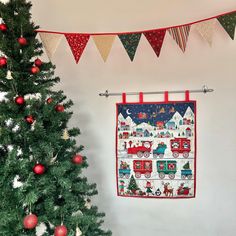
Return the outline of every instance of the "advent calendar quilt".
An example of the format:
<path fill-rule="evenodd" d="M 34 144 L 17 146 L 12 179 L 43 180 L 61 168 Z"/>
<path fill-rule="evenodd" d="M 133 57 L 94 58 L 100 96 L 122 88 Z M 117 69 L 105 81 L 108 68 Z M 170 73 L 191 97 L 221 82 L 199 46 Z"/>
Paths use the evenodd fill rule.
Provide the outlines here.
<path fill-rule="evenodd" d="M 117 182 L 117 188 L 118 196 L 148 198 L 191 198 L 195 197 L 196 187 L 196 101 L 172 102 L 139 103 L 117 103 L 117 110 L 116 137 L 116 160 Z"/>

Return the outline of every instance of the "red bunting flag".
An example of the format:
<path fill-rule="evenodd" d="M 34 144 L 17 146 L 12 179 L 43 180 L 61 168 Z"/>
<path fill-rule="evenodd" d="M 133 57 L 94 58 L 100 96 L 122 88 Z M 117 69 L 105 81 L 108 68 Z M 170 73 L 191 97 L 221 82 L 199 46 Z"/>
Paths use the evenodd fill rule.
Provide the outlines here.
<path fill-rule="evenodd" d="M 170 34 L 179 46 L 184 53 L 186 48 L 186 47 L 189 34 L 190 30 L 190 25 L 184 25 L 186 26 L 174 27 L 176 28 L 171 28 L 168 30 Z"/>
<path fill-rule="evenodd" d="M 162 46 L 166 32 L 166 29 L 162 29 L 160 30 L 156 30 L 150 31 L 143 33 L 153 49 L 157 56 L 158 57 L 159 57 Z"/>
<path fill-rule="evenodd" d="M 78 63 L 83 52 L 87 44 L 90 37 L 90 35 L 86 34 L 65 34 L 65 36 L 67 40 L 73 54 L 77 64 L 79 64 Z"/>
<path fill-rule="evenodd" d="M 158 57 L 159 58 L 167 31 L 183 52 L 185 52 L 191 28 L 196 29 L 205 40 L 211 45 L 213 40 L 213 33 L 216 27 L 215 23 L 218 19 L 219 22 L 233 40 L 235 36 L 236 22 L 236 10 L 229 12 L 185 24 L 165 27 L 167 28 L 158 28 L 149 30 L 128 32 L 93 33 L 71 33 L 42 30 L 35 30 L 40 34 L 41 40 L 50 59 L 54 54 L 61 39 L 61 36 L 65 36 L 71 49 L 73 55 L 75 59 L 76 63 L 78 63 L 91 36 L 93 39 L 104 61 L 106 61 L 112 46 L 115 37 L 119 38 L 127 53 L 131 61 L 133 61 L 142 35 L 144 35 Z"/>

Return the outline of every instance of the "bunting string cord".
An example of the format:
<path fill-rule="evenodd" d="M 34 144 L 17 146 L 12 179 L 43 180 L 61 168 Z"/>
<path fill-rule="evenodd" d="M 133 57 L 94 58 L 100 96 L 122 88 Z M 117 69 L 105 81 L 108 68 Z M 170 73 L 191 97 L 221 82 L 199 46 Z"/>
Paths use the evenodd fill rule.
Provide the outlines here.
<path fill-rule="evenodd" d="M 93 36 L 100 35 L 115 35 L 132 34 L 144 33 L 146 32 L 158 30 L 165 30 L 182 27 L 184 26 L 188 26 L 192 25 L 206 21 L 210 20 L 215 19 L 222 16 L 234 13 L 236 13 L 236 10 L 231 11 L 227 12 L 217 15 L 207 18 L 202 19 L 197 21 L 192 22 L 178 25 L 165 27 L 152 29 L 146 30 L 133 31 L 125 32 L 112 32 L 90 33 L 81 33 L 79 34 L 85 35 L 89 35 Z M 39 29 L 35 31 L 41 33 L 64 34 L 68 33 L 67 32 L 63 32 L 55 31 L 43 30 Z M 75 33 L 69 33 L 72 34 L 78 34 L 78 31 L 77 33 L 73 32 Z"/>

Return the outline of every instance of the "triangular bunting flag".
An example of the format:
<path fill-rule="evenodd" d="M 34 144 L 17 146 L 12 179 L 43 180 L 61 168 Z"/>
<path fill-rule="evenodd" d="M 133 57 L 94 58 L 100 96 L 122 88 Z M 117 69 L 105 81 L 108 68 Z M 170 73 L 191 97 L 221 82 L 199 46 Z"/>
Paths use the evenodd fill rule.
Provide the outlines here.
<path fill-rule="evenodd" d="M 202 37 L 203 38 L 207 41 L 210 46 L 212 45 L 213 34 L 214 34 L 216 20 L 214 19 L 206 21 L 205 21 L 198 23 L 194 25 L 195 28 Z"/>
<path fill-rule="evenodd" d="M 75 59 L 76 63 L 78 63 L 81 56 L 87 44 L 90 37 L 90 35 L 86 34 L 65 34 L 65 36 L 67 40 L 72 52 Z"/>
<path fill-rule="evenodd" d="M 184 53 L 186 48 L 186 47 L 189 34 L 190 30 L 190 25 L 185 25 L 187 26 L 183 26 L 171 28 L 168 30 L 170 34 L 179 46 Z"/>
<path fill-rule="evenodd" d="M 166 29 L 162 29 L 164 30 L 156 30 L 145 32 L 143 33 L 153 49 L 157 56 L 158 57 L 159 57 L 162 46 L 166 32 Z"/>
<path fill-rule="evenodd" d="M 39 34 L 44 47 L 47 55 L 50 60 L 52 60 L 52 58 L 63 36 L 62 34 L 48 33 L 40 32 Z"/>
<path fill-rule="evenodd" d="M 138 45 L 141 37 L 141 33 L 136 33 L 132 34 L 123 34 L 119 35 L 119 37 L 123 45 L 129 56 L 131 60 L 132 61 L 133 61 Z"/>
<path fill-rule="evenodd" d="M 94 35 L 93 38 L 94 41 L 96 46 L 100 53 L 104 61 L 105 63 L 107 59 L 111 49 L 113 43 L 115 38 L 115 35 Z"/>
<path fill-rule="evenodd" d="M 233 13 L 232 13 L 225 15 L 221 16 L 217 18 L 218 20 L 225 30 L 229 35 L 232 39 L 234 39 L 236 23 L 236 12 Z"/>

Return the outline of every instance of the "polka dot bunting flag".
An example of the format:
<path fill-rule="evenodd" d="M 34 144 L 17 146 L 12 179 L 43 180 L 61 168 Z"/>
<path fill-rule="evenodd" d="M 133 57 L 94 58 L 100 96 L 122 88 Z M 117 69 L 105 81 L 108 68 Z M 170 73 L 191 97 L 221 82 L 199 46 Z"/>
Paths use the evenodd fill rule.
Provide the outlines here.
<path fill-rule="evenodd" d="M 236 12 L 233 13 L 221 16 L 217 18 L 220 23 L 229 35 L 232 38 L 230 39 L 234 39 L 236 23 Z"/>
<path fill-rule="evenodd" d="M 52 57 L 61 41 L 63 35 L 65 36 L 77 64 L 78 63 L 85 49 L 90 38 L 92 38 L 105 63 L 106 62 L 113 45 L 115 38 L 118 37 L 126 51 L 131 61 L 133 61 L 142 35 L 146 38 L 152 48 L 157 56 L 160 57 L 160 55 L 167 31 L 182 51 L 185 53 L 190 33 L 190 30 L 195 29 L 209 44 L 211 46 L 213 42 L 213 35 L 217 28 L 221 25 L 231 38 L 233 40 L 235 36 L 236 20 L 236 10 L 211 17 L 180 25 L 170 26 L 148 30 L 128 32 L 124 32 L 94 33 L 77 33 L 59 32 L 44 30 L 35 30 L 39 33 L 46 53 L 51 61 Z M 219 24 L 215 24 L 218 20 Z"/>

